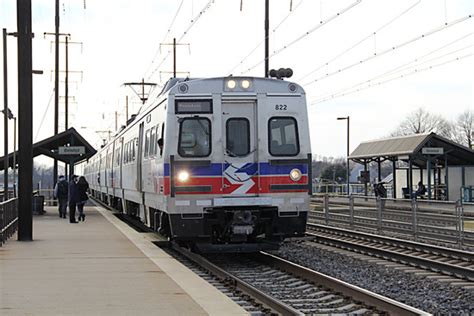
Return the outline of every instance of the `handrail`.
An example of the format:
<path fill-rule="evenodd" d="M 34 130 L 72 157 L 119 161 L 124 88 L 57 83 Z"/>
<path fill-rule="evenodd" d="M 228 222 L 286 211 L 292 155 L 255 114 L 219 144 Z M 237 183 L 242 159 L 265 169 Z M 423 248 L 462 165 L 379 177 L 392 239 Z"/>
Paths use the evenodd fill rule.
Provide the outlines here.
<path fill-rule="evenodd" d="M 2 202 L 0 202 L 0 247 L 16 232 L 18 225 L 18 198 L 12 198 Z"/>

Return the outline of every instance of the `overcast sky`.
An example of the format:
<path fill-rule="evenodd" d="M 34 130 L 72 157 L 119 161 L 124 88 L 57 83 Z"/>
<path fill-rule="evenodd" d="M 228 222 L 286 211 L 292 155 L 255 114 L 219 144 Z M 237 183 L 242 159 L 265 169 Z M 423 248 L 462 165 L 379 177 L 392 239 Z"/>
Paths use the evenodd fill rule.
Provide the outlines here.
<path fill-rule="evenodd" d="M 464 110 L 473 108 L 473 19 L 468 17 L 472 14 L 474 1 L 468 0 L 336 0 L 272 0 L 270 4 L 271 53 L 270 68 L 290 67 L 294 70 L 293 81 L 303 85 L 307 93 L 313 155 L 341 157 L 346 153 L 346 122 L 335 120 L 339 116 L 351 116 L 351 151 L 362 141 L 387 136 L 407 114 L 420 107 L 452 120 Z M 130 95 L 130 114 L 138 110 L 139 103 L 131 90 L 121 84 L 143 79 L 161 85 L 171 76 L 172 66 L 171 47 L 159 43 L 171 43 L 174 36 L 178 41 L 178 71 L 189 73 L 191 77 L 225 76 L 230 74 L 260 76 L 264 73 L 264 0 L 70 0 L 61 2 L 60 32 L 71 34 L 69 51 L 71 124 L 96 147 L 105 131 L 115 129 L 115 110 L 119 113 L 119 126 L 125 122 L 125 96 Z M 34 75 L 34 140 L 38 141 L 53 135 L 54 99 L 54 57 L 53 36 L 44 37 L 43 32 L 54 32 L 54 0 L 33 0 L 33 43 L 34 69 L 43 69 L 44 75 Z M 8 37 L 10 107 L 17 115 L 16 39 Z M 6 27 L 9 32 L 16 30 L 16 0 L 0 0 L 0 27 Z M 63 98 L 61 98 L 60 127 L 64 127 Z M 61 67 L 64 71 L 64 45 L 61 45 Z M 3 119 L 0 134 L 3 143 Z M 62 86 L 59 95 L 65 95 Z M 0 95 L 3 101 L 3 88 Z"/>

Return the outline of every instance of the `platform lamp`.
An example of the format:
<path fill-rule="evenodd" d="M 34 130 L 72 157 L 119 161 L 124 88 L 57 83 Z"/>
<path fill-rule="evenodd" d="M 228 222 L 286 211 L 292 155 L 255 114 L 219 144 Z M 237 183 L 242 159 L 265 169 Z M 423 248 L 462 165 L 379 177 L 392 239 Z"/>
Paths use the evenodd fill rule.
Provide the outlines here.
<path fill-rule="evenodd" d="M 347 156 L 346 160 L 347 166 L 347 193 L 349 196 L 350 192 L 350 177 L 349 158 L 349 151 L 350 127 L 350 117 L 348 116 L 346 117 L 338 117 L 337 120 L 347 120 Z"/>

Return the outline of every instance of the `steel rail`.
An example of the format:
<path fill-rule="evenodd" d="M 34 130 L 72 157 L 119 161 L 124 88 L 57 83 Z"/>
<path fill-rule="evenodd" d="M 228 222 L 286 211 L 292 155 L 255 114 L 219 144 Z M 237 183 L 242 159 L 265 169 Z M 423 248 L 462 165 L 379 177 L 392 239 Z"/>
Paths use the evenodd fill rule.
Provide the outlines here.
<path fill-rule="evenodd" d="M 306 225 L 313 229 L 328 231 L 332 233 L 340 233 L 353 236 L 357 238 L 373 241 L 374 239 L 387 245 L 393 245 L 415 250 L 427 252 L 442 256 L 465 260 L 474 262 L 474 252 L 459 250 L 443 247 L 422 243 L 404 240 L 396 238 L 377 235 L 355 231 L 315 224 L 309 223 Z"/>
<path fill-rule="evenodd" d="M 243 292 L 259 301 L 261 303 L 276 312 L 283 315 L 304 315 L 304 314 L 284 303 L 270 296 L 251 285 L 243 281 L 210 262 L 201 256 L 187 250 L 172 242 L 169 246 L 175 251 L 209 271 L 221 279 L 231 280 L 234 285 Z"/>
<path fill-rule="evenodd" d="M 455 265 L 424 258 L 407 254 L 403 254 L 395 251 L 379 249 L 345 240 L 341 240 L 336 237 L 323 236 L 313 233 L 308 233 L 308 235 L 316 237 L 319 241 L 323 241 L 330 244 L 334 244 L 342 248 L 355 250 L 362 253 L 371 254 L 375 256 L 412 264 L 441 273 L 456 276 L 462 279 L 466 279 L 474 281 L 474 270 L 470 268 Z M 442 248 L 439 248 L 439 252 L 432 252 L 438 255 Z M 413 249 L 414 252 L 419 250 Z M 376 237 L 372 239 L 375 241 Z M 461 256 L 456 258 L 462 258 Z"/>
<path fill-rule="evenodd" d="M 258 260 L 262 261 L 270 265 L 281 269 L 294 275 L 310 281 L 324 286 L 343 295 L 364 303 L 365 304 L 394 315 L 431 315 L 423 311 L 367 290 L 307 268 L 268 253 L 260 252 L 260 254 L 256 256 Z"/>

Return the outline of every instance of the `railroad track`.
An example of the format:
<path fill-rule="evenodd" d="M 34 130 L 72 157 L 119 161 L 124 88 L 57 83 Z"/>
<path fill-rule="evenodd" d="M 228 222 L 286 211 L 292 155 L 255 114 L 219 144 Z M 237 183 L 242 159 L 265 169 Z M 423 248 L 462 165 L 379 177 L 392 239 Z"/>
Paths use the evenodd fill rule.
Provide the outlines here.
<path fill-rule="evenodd" d="M 460 282 L 465 282 L 467 286 L 471 283 L 474 287 L 474 253 L 420 243 L 397 239 L 348 230 L 308 223 L 308 235 L 314 237 L 314 242 L 355 252 L 404 264 L 409 266 L 431 271 L 449 276 L 460 280 Z"/>
<path fill-rule="evenodd" d="M 352 285 L 303 267 L 267 253 L 262 252 L 251 255 L 213 255 L 204 257 L 172 244 L 174 250 L 226 282 L 232 284 L 243 293 L 259 302 L 273 312 L 286 315 L 323 314 L 351 314 L 368 315 L 388 313 L 393 314 L 415 315 L 426 314 L 422 311 Z"/>
<path fill-rule="evenodd" d="M 392 314 L 415 315 L 429 315 L 423 311 L 325 275 L 264 252 L 250 255 L 212 255 L 205 257 L 192 252 L 173 243 L 156 242 L 157 246 L 168 249 L 168 252 L 193 271 L 232 299 L 253 315 L 283 314 L 287 315 L 322 314 L 348 314 L 369 315 Z M 119 218 L 127 223 L 139 232 L 150 232 L 145 228 L 141 228 L 138 222 L 120 214 L 116 214 Z M 103 206 L 111 210 L 112 208 L 99 202 Z"/>

